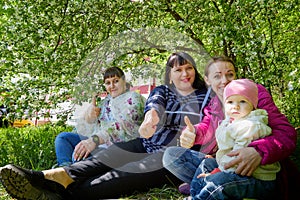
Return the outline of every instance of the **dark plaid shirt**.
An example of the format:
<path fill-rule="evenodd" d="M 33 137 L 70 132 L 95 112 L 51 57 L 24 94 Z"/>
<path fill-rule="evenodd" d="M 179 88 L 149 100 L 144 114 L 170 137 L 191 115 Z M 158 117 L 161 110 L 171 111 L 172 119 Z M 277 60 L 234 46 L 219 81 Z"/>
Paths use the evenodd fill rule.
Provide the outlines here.
<path fill-rule="evenodd" d="M 158 125 L 155 133 L 152 137 L 148 139 L 142 138 L 141 139 L 146 151 L 149 153 L 153 153 L 158 151 L 162 151 L 168 146 L 176 146 L 178 139 L 182 130 L 186 125 L 184 122 L 184 116 L 188 116 L 192 124 L 197 124 L 200 120 L 200 113 L 202 106 L 202 102 L 204 101 L 207 90 L 205 87 L 201 90 L 196 90 L 192 93 L 186 96 L 183 96 L 178 93 L 175 88 L 171 88 L 164 85 L 162 85 L 157 87 L 152 91 L 147 100 L 144 114 L 152 108 L 154 108 L 158 113 L 159 118 L 160 116 L 160 121 Z M 209 98 L 208 100 L 205 102 L 209 102 Z"/>

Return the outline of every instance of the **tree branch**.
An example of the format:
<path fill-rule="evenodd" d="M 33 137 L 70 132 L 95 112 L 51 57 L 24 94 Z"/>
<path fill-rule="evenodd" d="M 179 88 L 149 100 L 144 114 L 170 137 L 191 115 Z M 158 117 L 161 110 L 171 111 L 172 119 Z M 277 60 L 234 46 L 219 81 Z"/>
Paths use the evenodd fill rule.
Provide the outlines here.
<path fill-rule="evenodd" d="M 185 22 L 185 20 L 175 11 L 170 8 L 169 3 L 167 6 L 169 7 L 165 10 L 168 12 L 173 16 L 175 20 L 179 22 L 180 21 Z M 187 28 L 186 30 L 190 35 L 190 37 L 200 45 L 203 47 L 204 47 L 204 43 L 198 38 L 197 39 L 197 35 L 193 32 L 191 28 Z M 167 2 L 170 3 L 170 2 L 171 1 Z"/>

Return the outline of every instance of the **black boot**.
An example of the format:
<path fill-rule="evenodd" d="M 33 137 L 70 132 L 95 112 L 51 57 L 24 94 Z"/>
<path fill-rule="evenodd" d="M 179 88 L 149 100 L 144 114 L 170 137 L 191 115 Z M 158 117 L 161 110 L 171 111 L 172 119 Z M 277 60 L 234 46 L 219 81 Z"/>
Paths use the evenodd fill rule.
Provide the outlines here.
<path fill-rule="evenodd" d="M 4 187 L 9 194 L 13 197 L 17 199 L 32 200 L 59 200 L 66 199 L 62 196 L 66 195 L 66 191 L 64 187 L 58 183 L 45 179 L 43 173 L 40 171 L 35 171 L 26 169 L 10 164 L 0 168 L 0 179 Z"/>

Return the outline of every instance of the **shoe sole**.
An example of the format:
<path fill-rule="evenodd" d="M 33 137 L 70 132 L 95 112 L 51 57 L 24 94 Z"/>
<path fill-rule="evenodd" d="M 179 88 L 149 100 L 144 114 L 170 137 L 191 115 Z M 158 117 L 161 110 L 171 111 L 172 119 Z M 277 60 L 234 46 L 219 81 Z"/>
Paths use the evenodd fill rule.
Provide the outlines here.
<path fill-rule="evenodd" d="M 14 198 L 22 200 L 61 200 L 62 198 L 57 194 L 53 193 L 49 191 L 40 189 L 33 186 L 31 184 L 26 177 L 26 174 L 17 168 L 12 165 L 8 165 L 0 169 L 0 179 L 4 187 L 9 195 Z"/>

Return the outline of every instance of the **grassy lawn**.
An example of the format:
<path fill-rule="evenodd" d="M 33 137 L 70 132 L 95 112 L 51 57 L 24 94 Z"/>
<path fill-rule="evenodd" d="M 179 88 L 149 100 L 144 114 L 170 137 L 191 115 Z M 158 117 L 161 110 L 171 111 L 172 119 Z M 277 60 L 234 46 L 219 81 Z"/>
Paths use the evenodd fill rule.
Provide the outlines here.
<path fill-rule="evenodd" d="M 4 189 L 2 184 L 0 184 L 0 200 L 10 200 L 14 199 L 12 198 L 6 193 L 5 189 Z"/>
<path fill-rule="evenodd" d="M 157 188 L 153 189 L 146 193 L 144 193 L 133 195 L 130 197 L 124 198 L 120 198 L 120 200 L 138 199 L 143 200 L 160 200 L 164 199 L 173 200 L 183 200 L 184 196 L 178 193 L 176 188 L 167 187 L 165 188 Z M 0 200 L 15 200 L 9 196 L 6 192 L 1 183 L 0 186 Z"/>
<path fill-rule="evenodd" d="M 46 169 L 50 168 L 55 162 L 54 139 L 57 134 L 63 131 L 71 131 L 71 128 L 65 127 L 45 126 L 45 127 L 17 129 L 0 129 L 0 166 L 4 166 L 5 164 L 12 163 L 28 168 L 35 169 Z M 177 200 L 181 200 L 185 197 L 179 193 L 175 187 L 166 187 L 162 188 L 156 188 L 152 189 L 146 193 L 135 194 L 129 197 L 123 199 L 159 200 L 162 199 Z M 300 128 L 297 132 L 298 136 L 297 148 L 291 157 L 296 164 L 300 170 Z M 1 183 L 0 186 L 0 200 L 14 200 L 6 192 Z"/>
<path fill-rule="evenodd" d="M 0 166 L 3 166 L 9 163 L 13 163 L 23 167 L 37 170 L 48 169 L 52 167 L 55 163 L 55 156 L 54 141 L 57 134 L 64 131 L 72 131 L 72 127 L 64 127 L 52 126 L 46 125 L 48 126 L 38 127 L 16 128 L 0 129 Z M 124 199 L 140 199 L 144 200 L 157 199 L 170 199 L 179 200 L 185 197 L 179 193 L 176 188 L 168 187 L 163 188 L 156 188 L 151 190 L 146 193 L 136 194 Z M 0 185 L 0 200 L 13 200 L 6 192 L 1 183 Z"/>

